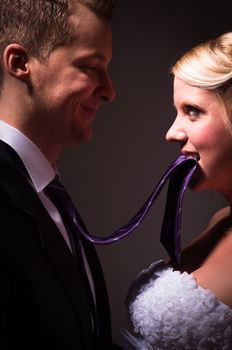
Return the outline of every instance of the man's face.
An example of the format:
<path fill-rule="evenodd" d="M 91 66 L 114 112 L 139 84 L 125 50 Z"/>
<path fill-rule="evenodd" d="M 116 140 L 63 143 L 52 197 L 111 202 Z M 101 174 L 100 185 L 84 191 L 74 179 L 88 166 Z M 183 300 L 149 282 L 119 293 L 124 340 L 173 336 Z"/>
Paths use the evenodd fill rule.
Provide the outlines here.
<path fill-rule="evenodd" d="M 71 44 L 57 48 L 50 55 L 46 62 L 42 63 L 35 59 L 32 60 L 32 88 L 34 112 L 36 116 L 35 120 L 39 121 L 44 127 L 44 132 L 49 134 L 49 138 L 48 142 L 59 143 L 61 147 L 71 143 L 88 141 L 92 135 L 92 124 L 96 116 L 96 112 L 104 100 L 112 100 L 115 94 L 108 71 L 108 67 L 112 54 L 112 36 L 110 26 L 108 22 L 98 17 L 85 6 L 80 5 L 78 8 L 78 15 L 73 15 L 70 19 L 74 29 L 74 39 Z"/>

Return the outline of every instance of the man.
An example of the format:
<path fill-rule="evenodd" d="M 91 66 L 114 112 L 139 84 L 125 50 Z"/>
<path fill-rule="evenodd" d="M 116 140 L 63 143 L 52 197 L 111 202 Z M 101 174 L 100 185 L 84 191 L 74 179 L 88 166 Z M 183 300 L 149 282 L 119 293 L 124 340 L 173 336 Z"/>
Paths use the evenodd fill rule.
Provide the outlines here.
<path fill-rule="evenodd" d="M 92 134 L 92 125 L 98 109 L 103 101 L 111 101 L 114 97 L 114 91 L 108 71 L 108 66 L 111 59 L 111 30 L 109 20 L 113 6 L 113 0 L 1 0 L 0 7 L 0 168 L 0 348 L 10 350 L 21 348 L 25 350 L 59 349 L 76 350 L 117 349 L 116 345 L 111 345 L 111 329 L 107 295 L 101 269 L 93 246 L 82 239 L 81 244 L 76 232 L 69 233 L 70 226 L 65 222 L 65 218 L 47 190 L 56 173 L 55 164 L 63 148 L 73 143 L 88 141 Z M 73 245 L 72 239 L 78 243 Z"/>

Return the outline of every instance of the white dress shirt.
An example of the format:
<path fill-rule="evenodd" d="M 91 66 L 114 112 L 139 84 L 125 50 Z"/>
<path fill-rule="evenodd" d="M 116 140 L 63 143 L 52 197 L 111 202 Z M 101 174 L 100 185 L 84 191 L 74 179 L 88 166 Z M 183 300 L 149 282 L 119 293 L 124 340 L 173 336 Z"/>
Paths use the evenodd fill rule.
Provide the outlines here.
<path fill-rule="evenodd" d="M 45 195 L 44 190 L 46 186 L 50 183 L 57 173 L 56 165 L 52 166 L 44 155 L 36 145 L 27 137 L 21 132 L 19 130 L 0 120 L 0 139 L 6 143 L 10 146 L 17 152 L 30 176 L 32 186 L 35 190 L 48 213 L 54 222 L 57 226 L 59 230 L 70 250 L 72 252 L 70 241 L 65 227 L 63 223 L 62 219 L 57 209 L 48 197 Z M 93 293 L 95 299 L 94 285 L 91 274 L 87 260 L 84 252 L 82 247 L 84 261 L 90 283 Z"/>
<path fill-rule="evenodd" d="M 30 176 L 31 184 L 35 190 L 44 206 L 53 220 L 57 226 L 69 248 L 71 251 L 71 247 L 67 232 L 64 225 L 60 215 L 57 209 L 48 197 L 45 195 L 44 190 L 47 185 L 52 181 L 56 174 L 56 168 L 51 166 L 51 165 L 43 154 L 37 146 L 28 138 L 22 133 L 19 130 L 0 120 L 0 139 L 12 147 L 17 153 L 21 159 Z"/>

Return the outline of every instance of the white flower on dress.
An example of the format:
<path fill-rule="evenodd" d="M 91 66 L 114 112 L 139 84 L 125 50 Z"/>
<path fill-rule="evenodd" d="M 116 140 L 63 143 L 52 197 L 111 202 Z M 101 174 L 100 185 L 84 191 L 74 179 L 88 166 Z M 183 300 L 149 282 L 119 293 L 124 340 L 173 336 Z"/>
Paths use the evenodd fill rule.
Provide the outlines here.
<path fill-rule="evenodd" d="M 212 292 L 199 286 L 193 276 L 185 272 L 181 273 L 166 266 L 163 262 L 159 261 L 156 263 L 152 264 L 150 268 L 139 274 L 137 280 L 132 284 L 128 299 L 128 308 L 130 318 L 134 327 L 134 331 L 138 334 L 138 338 L 134 338 L 134 345 L 132 338 L 128 341 L 135 346 L 129 349 L 178 350 L 186 349 L 199 350 L 232 350 L 232 311 L 229 307 L 218 300 Z"/>

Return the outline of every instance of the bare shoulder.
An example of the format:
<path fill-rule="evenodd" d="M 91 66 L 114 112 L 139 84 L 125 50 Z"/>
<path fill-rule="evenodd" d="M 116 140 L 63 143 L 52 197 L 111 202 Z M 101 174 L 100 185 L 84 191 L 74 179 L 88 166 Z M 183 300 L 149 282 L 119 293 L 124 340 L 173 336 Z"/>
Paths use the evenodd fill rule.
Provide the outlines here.
<path fill-rule="evenodd" d="M 209 228 L 216 225 L 223 220 L 227 219 L 229 217 L 230 213 L 230 207 L 228 206 L 226 207 L 225 207 L 217 211 L 211 218 L 209 222 L 208 227 Z"/>
<path fill-rule="evenodd" d="M 232 275 L 230 271 L 230 267 L 232 263 L 232 228 L 228 231 L 226 236 L 224 233 L 227 228 L 228 230 L 230 219 L 229 221 L 230 211 L 228 207 L 222 209 L 215 214 L 212 218 L 210 222 L 209 227 L 220 228 L 221 239 L 217 243 L 214 247 L 209 253 L 207 257 L 199 268 L 192 272 L 197 281 L 203 288 L 210 289 L 217 297 L 220 300 L 232 308 Z"/>
<path fill-rule="evenodd" d="M 184 263 L 183 268 L 194 276 L 197 282 L 200 286 L 213 292 L 217 298 L 232 308 L 232 274 L 229 269 L 232 265 L 232 229 L 231 227 L 226 236 L 225 233 L 231 225 L 230 207 L 225 207 L 215 213 L 210 220 L 205 230 L 199 235 L 197 239 L 188 246 L 183 252 Z"/>
<path fill-rule="evenodd" d="M 182 251 L 182 263 L 181 270 L 185 270 L 190 273 L 200 267 L 211 255 L 215 250 L 221 241 L 224 236 L 225 230 L 229 227 L 230 215 L 230 207 L 225 207 L 216 212 L 211 218 L 208 223 L 204 231 Z"/>
<path fill-rule="evenodd" d="M 230 220 L 230 207 L 228 206 L 223 208 L 222 208 L 215 213 L 213 215 L 210 219 L 204 231 L 199 235 L 197 237 L 191 244 L 194 244 L 195 242 L 202 241 L 206 238 L 208 244 L 208 238 L 211 237 L 211 238 L 216 235 L 221 235 L 224 228 L 228 227 L 228 223 Z"/>
<path fill-rule="evenodd" d="M 232 231 L 230 236 L 224 238 L 220 243 L 217 248 L 202 265 L 201 267 L 194 271 L 193 270 L 193 275 L 196 279 L 199 285 L 203 287 L 212 291 L 216 296 L 220 300 L 232 308 L 232 274 L 230 270 L 230 267 L 232 263 Z"/>

